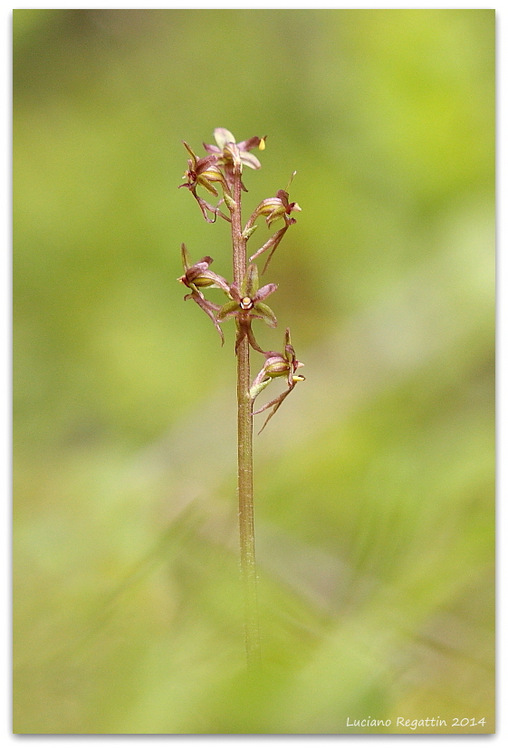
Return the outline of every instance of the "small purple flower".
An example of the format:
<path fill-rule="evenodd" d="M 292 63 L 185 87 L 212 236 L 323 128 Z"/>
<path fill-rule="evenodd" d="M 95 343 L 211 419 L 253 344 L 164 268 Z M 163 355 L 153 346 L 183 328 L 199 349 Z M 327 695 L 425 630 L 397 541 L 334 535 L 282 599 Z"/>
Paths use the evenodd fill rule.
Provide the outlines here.
<path fill-rule="evenodd" d="M 202 258 L 198 263 L 191 265 L 185 244 L 182 243 L 181 249 L 184 274 L 178 278 L 178 281 L 188 287 L 192 293 L 185 295 L 184 300 L 193 299 L 212 321 L 221 338 L 222 344 L 224 344 L 224 336 L 221 328 L 217 320 L 217 314 L 221 306 L 211 302 L 204 297 L 201 289 L 210 287 L 221 288 L 225 293 L 229 294 L 230 287 L 225 279 L 209 269 L 209 265 L 214 261 L 209 255 Z"/>
<path fill-rule="evenodd" d="M 287 230 L 292 224 L 296 223 L 296 219 L 290 214 L 301 211 L 300 206 L 295 202 L 289 202 L 289 193 L 282 189 L 277 192 L 276 196 L 263 200 L 257 207 L 249 219 L 244 229 L 243 234 L 247 239 L 253 233 L 256 227 L 254 223 L 259 216 L 265 216 L 268 227 L 275 221 L 279 219 L 284 219 L 284 226 L 272 235 L 267 242 L 250 257 L 248 261 L 253 261 L 266 251 L 270 250 L 262 272 L 265 273 L 272 256 Z"/>
<path fill-rule="evenodd" d="M 270 351 L 265 353 L 266 360 L 263 367 L 254 380 L 250 392 L 250 396 L 253 401 L 269 384 L 273 378 L 280 377 L 286 377 L 288 386 L 285 391 L 259 409 L 253 412 L 253 414 L 258 414 L 270 408 L 273 408 L 260 431 L 261 432 L 276 412 L 285 399 L 294 388 L 297 383 L 305 380 L 304 376 L 296 374 L 297 369 L 302 367 L 303 363 L 297 360 L 294 348 L 291 343 L 289 327 L 285 333 L 285 339 L 284 354 Z"/>
<path fill-rule="evenodd" d="M 229 221 L 230 218 L 220 212 L 218 207 L 222 201 L 222 198 L 217 206 L 214 206 L 200 197 L 197 193 L 198 186 L 202 186 L 215 197 L 219 197 L 219 193 L 215 185 L 220 184 L 224 192 L 228 194 L 229 190 L 225 177 L 217 165 L 217 159 L 215 155 L 210 155 L 202 158 L 198 158 L 189 145 L 184 140 L 183 143 L 190 156 L 188 163 L 188 168 L 183 177 L 187 181 L 178 186 L 188 188 L 198 203 L 205 219 L 209 223 L 214 223 L 217 214 Z M 208 218 L 207 211 L 213 215 L 213 219 Z"/>
<path fill-rule="evenodd" d="M 217 320 L 222 321 L 234 316 L 237 318 L 238 332 L 236 343 L 236 351 L 243 338 L 247 337 L 251 345 L 256 350 L 264 353 L 255 340 L 251 328 L 251 321 L 255 318 L 263 319 L 270 327 L 276 327 L 277 323 L 275 315 L 269 306 L 262 301 L 276 290 L 278 285 L 271 283 L 259 288 L 258 271 L 256 265 L 250 265 L 239 290 L 236 284 L 232 284 L 229 289 L 230 301 L 224 304 L 217 315 Z"/>
<path fill-rule="evenodd" d="M 253 169 L 259 169 L 261 165 L 257 157 L 249 152 L 256 147 L 264 151 L 266 136 L 262 138 L 255 136 L 243 141 L 237 143 L 232 133 L 228 130 L 224 128 L 216 128 L 214 131 L 214 136 L 217 145 L 209 144 L 203 144 L 205 150 L 216 158 L 216 163 L 224 167 L 224 171 L 229 182 L 231 183 L 234 172 L 242 173 L 243 164 Z M 244 186 L 241 187 L 246 190 Z"/>
<path fill-rule="evenodd" d="M 294 224 L 297 220 L 290 214 L 296 211 L 302 211 L 297 202 L 289 202 L 289 193 L 285 190 L 279 190 L 275 197 L 264 199 L 258 206 L 249 220 L 246 228 L 253 224 L 258 216 L 265 216 L 268 228 L 276 219 L 283 218 L 286 225 Z"/>

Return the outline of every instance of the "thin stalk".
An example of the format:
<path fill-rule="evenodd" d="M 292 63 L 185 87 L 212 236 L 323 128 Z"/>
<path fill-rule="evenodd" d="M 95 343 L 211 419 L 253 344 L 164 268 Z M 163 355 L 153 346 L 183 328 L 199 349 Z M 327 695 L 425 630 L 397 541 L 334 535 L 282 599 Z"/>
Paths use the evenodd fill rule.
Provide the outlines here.
<path fill-rule="evenodd" d="M 243 585 L 245 641 L 248 663 L 252 665 L 259 660 L 259 634 L 257 604 L 257 580 L 255 550 L 254 506 L 253 487 L 253 425 L 252 402 L 249 392 L 250 388 L 250 374 L 249 341 L 245 336 L 238 346 L 237 357 L 237 385 L 238 505 L 241 571 Z M 234 280 L 239 288 L 246 273 L 246 240 L 242 234 L 241 201 L 241 173 L 237 168 L 233 176 L 233 197 L 235 204 L 231 211 L 231 220 Z"/>

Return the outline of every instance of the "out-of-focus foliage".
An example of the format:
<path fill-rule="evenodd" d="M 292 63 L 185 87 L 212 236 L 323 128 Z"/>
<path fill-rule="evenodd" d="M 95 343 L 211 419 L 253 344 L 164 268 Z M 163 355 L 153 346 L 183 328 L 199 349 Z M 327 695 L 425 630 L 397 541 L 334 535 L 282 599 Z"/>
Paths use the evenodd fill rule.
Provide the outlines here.
<path fill-rule="evenodd" d="M 396 718 L 444 717 L 449 726 L 417 732 L 490 732 L 494 726 L 493 632 L 494 500 L 494 11 L 484 10 L 118 10 L 16 10 L 14 16 L 14 730 L 25 733 L 346 733 L 346 717 L 392 719 L 392 727 L 361 732 L 397 731 Z M 290 191 L 303 210 L 274 257 L 266 279 L 280 285 L 271 303 L 280 321 L 277 331 L 257 329 L 266 347 L 279 348 L 287 324 L 306 376 L 255 443 L 259 592 L 264 669 L 246 679 L 237 562 L 234 334 L 230 323 L 225 348 L 198 306 L 183 302 L 179 246 L 185 240 L 193 259 L 210 254 L 217 272 L 230 277 L 228 226 L 206 225 L 188 191 L 177 189 L 187 158 L 182 138 L 199 150 L 219 125 L 241 138 L 268 135 L 262 170 L 246 174 L 246 209 L 285 186 L 294 169 L 298 172 Z M 453 717 L 486 717 L 485 725 L 452 727 Z"/>

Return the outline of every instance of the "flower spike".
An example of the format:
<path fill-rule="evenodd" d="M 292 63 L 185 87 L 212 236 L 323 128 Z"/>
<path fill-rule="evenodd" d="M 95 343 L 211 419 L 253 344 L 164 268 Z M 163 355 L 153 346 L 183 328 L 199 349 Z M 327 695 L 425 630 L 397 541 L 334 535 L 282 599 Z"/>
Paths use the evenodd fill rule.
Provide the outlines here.
<path fill-rule="evenodd" d="M 220 324 L 233 317 L 236 324 L 235 354 L 240 355 L 240 345 L 246 339 L 250 347 L 264 355 L 265 363 L 253 382 L 248 395 L 252 405 L 260 393 L 277 377 L 285 378 L 287 386 L 285 391 L 251 414 L 256 414 L 270 410 L 261 432 L 297 383 L 306 379 L 296 372 L 303 364 L 297 360 L 291 341 L 289 328 L 285 333 L 283 352 L 265 351 L 257 342 L 252 329 L 252 321 L 259 318 L 272 328 L 278 325 L 273 311 L 264 300 L 277 290 L 277 284 L 269 283 L 260 287 L 258 268 L 254 261 L 264 254 L 266 258 L 262 273 L 266 271 L 272 257 L 290 226 L 296 223 L 295 214 L 302 210 L 296 201 L 290 201 L 289 189 L 296 172 L 292 173 L 286 188 L 278 190 L 274 196 L 264 199 L 259 203 L 242 230 L 241 226 L 241 190 L 247 190 L 242 182 L 243 166 L 258 170 L 261 164 L 251 151 L 256 148 L 264 151 L 266 138 L 254 137 L 238 142 L 230 131 L 224 128 L 216 128 L 214 132 L 215 144 L 203 144 L 206 153 L 205 157 L 198 157 L 186 141 L 182 142 L 189 156 L 183 183 L 179 187 L 186 187 L 195 198 L 206 221 L 213 224 L 219 215 L 232 225 L 233 248 L 243 248 L 256 229 L 256 220 L 263 217 L 269 230 L 277 220 L 284 223 L 251 257 L 243 279 L 235 278 L 235 283 L 230 284 L 223 277 L 211 270 L 212 259 L 208 254 L 193 264 L 190 260 L 185 244 L 181 246 L 182 260 L 184 273 L 177 280 L 190 290 L 183 299 L 191 299 L 210 317 L 224 344 L 224 335 Z M 220 306 L 205 297 L 206 288 L 220 288 L 228 300 Z M 198 194 L 198 189 L 204 189 L 219 201 L 214 205 Z M 228 217 L 219 209 L 222 205 L 230 212 Z M 244 267 L 245 255 L 240 267 Z M 239 241 L 235 244 L 235 235 Z"/>
<path fill-rule="evenodd" d="M 212 259 L 208 254 L 195 263 L 191 262 L 185 244 L 181 246 L 183 273 L 178 279 L 186 288 L 185 300 L 193 300 L 211 320 L 224 344 L 221 322 L 233 318 L 236 326 L 235 353 L 236 357 L 237 437 L 237 488 L 241 575 L 245 602 L 244 627 L 247 664 L 256 668 L 260 662 L 261 644 L 258 631 L 256 558 L 255 553 L 253 472 L 253 429 L 254 415 L 267 411 L 261 433 L 297 383 L 305 379 L 297 373 L 302 365 L 297 359 L 291 341 L 289 327 L 285 330 L 284 343 L 281 352 L 263 350 L 256 340 L 253 331 L 253 320 L 260 319 L 273 328 L 277 325 L 276 316 L 265 300 L 278 289 L 275 283 L 260 284 L 258 267 L 254 261 L 264 254 L 264 274 L 274 253 L 288 229 L 295 221 L 294 214 L 300 211 L 299 204 L 290 201 L 289 188 L 294 172 L 285 190 L 278 190 L 275 195 L 260 202 L 245 225 L 242 213 L 242 195 L 246 188 L 242 181 L 245 167 L 256 170 L 262 166 L 252 150 L 264 151 L 266 138 L 256 136 L 237 142 L 233 134 L 225 128 L 215 128 L 215 145 L 203 144 L 206 155 L 200 159 L 185 141 L 188 158 L 188 166 L 180 186 L 188 189 L 197 202 L 205 220 L 212 225 L 220 216 L 229 222 L 231 235 L 233 284 L 211 270 Z M 260 216 L 265 219 L 270 237 L 248 260 L 247 243 L 257 227 L 255 223 Z M 276 377 L 283 381 L 282 393 L 254 412 L 255 399 Z M 264 364 L 253 382 L 251 374 L 251 348 L 263 356 Z M 224 304 L 216 304 L 205 297 L 208 288 L 219 288 L 226 297 Z M 212 196 L 211 202 L 202 197 L 202 190 Z M 280 220 L 277 232 L 271 225 Z"/>

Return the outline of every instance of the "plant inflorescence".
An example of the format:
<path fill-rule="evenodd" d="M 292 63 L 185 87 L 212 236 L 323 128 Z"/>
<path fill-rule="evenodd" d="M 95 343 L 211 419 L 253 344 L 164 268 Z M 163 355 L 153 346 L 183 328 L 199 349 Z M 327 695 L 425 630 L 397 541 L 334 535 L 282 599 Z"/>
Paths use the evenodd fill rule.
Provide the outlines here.
<path fill-rule="evenodd" d="M 295 214 L 301 210 L 297 202 L 290 202 L 288 189 L 279 189 L 275 195 L 261 201 L 244 224 L 242 217 L 242 194 L 247 191 L 242 181 L 244 165 L 257 170 L 261 165 L 257 157 L 251 153 L 254 148 L 264 151 L 266 138 L 253 137 L 237 143 L 231 133 L 222 127 L 214 130 L 215 144 L 203 144 L 206 155 L 199 158 L 188 144 L 183 142 L 189 157 L 182 187 L 187 188 L 196 200 L 205 221 L 213 225 L 219 217 L 231 225 L 233 281 L 229 282 L 222 276 L 211 270 L 212 258 L 207 255 L 193 265 L 184 243 L 181 248 L 184 273 L 178 280 L 189 289 L 184 299 L 194 301 L 211 320 L 224 344 L 223 322 L 233 318 L 236 325 L 235 353 L 237 358 L 238 462 L 238 487 L 241 567 L 245 594 L 245 630 L 248 661 L 257 659 L 259 648 L 257 613 L 252 453 L 253 415 L 269 410 L 263 429 L 298 383 L 305 379 L 298 371 L 302 364 L 297 358 L 291 341 L 290 330 L 286 327 L 282 351 L 263 350 L 252 331 L 252 321 L 261 320 L 271 327 L 277 327 L 276 316 L 265 300 L 277 290 L 276 283 L 261 284 L 257 261 L 263 255 L 264 264 L 261 275 L 265 273 L 273 255 L 290 226 L 296 223 Z M 282 224 L 261 247 L 248 256 L 247 245 L 257 228 L 256 221 L 264 219 L 270 232 L 274 223 Z M 254 408 L 256 399 L 277 377 L 285 380 L 285 390 L 258 408 Z M 264 365 L 251 381 L 250 349 L 264 355 Z M 204 296 L 208 288 L 219 288 L 226 296 L 221 306 Z M 212 196 L 214 203 L 202 196 L 203 190 Z"/>

